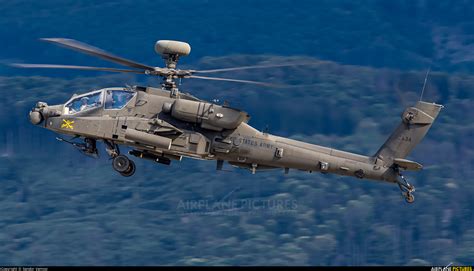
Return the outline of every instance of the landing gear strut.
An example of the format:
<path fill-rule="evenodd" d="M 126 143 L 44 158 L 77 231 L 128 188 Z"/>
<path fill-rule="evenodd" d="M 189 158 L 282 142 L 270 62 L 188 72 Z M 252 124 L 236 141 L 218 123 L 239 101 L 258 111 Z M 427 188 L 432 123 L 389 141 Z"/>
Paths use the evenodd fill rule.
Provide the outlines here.
<path fill-rule="evenodd" d="M 407 203 L 413 203 L 415 199 L 413 192 L 415 191 L 415 187 L 412 185 L 408 183 L 408 182 L 398 169 L 396 169 L 397 172 L 400 177 L 400 179 L 397 178 L 397 183 L 399 187 L 402 192 L 402 195 Z"/>
<path fill-rule="evenodd" d="M 106 149 L 106 150 L 109 155 L 113 160 L 112 159 L 112 164 L 113 168 L 123 176 L 125 177 L 129 177 L 133 175 L 135 173 L 136 169 L 135 163 L 126 156 L 125 155 L 121 155 L 120 152 L 119 147 L 114 142 L 106 141 L 105 139 Z"/>
<path fill-rule="evenodd" d="M 107 141 L 109 140 L 104 140 L 104 142 L 106 146 L 106 151 L 108 155 L 112 158 L 114 158 L 119 155 L 120 155 L 120 151 L 118 145 L 113 142 Z"/>

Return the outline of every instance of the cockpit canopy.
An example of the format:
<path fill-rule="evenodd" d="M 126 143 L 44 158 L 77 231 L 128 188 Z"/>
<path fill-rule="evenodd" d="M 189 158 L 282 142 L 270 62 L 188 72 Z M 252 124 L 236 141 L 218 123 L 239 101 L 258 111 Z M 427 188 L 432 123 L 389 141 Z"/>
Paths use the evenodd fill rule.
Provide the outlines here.
<path fill-rule="evenodd" d="M 136 93 L 128 90 L 121 89 L 123 90 L 116 90 L 108 89 L 106 90 L 105 91 L 105 109 L 121 109 L 132 99 L 135 94 Z"/>
<path fill-rule="evenodd" d="M 99 108 L 104 107 L 105 110 L 119 110 L 126 106 L 136 93 L 135 92 L 125 88 L 106 88 L 100 90 L 94 91 L 80 95 L 74 96 L 64 105 L 64 114 L 73 114 Z"/>

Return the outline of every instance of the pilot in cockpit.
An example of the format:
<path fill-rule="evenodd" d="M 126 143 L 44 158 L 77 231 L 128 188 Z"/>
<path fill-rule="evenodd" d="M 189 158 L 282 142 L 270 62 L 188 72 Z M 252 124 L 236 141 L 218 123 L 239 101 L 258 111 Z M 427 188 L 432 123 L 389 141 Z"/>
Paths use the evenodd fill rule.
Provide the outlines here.
<path fill-rule="evenodd" d="M 106 92 L 105 105 L 106 109 L 109 109 L 113 107 L 113 97 L 112 92 L 111 90 L 107 90 Z"/>
<path fill-rule="evenodd" d="M 90 107 L 90 105 L 88 105 L 88 101 L 89 99 L 88 97 L 85 97 L 81 98 L 82 105 L 80 107 L 80 111 L 82 111 Z"/>

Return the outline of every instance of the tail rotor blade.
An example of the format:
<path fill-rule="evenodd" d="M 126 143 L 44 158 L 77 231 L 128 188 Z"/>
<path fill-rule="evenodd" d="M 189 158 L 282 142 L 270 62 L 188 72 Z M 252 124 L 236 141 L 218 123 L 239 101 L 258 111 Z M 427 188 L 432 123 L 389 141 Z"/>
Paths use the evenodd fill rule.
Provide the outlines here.
<path fill-rule="evenodd" d="M 400 89 L 399 85 L 400 83 L 400 78 L 399 80 L 395 86 L 394 86 L 396 94 L 398 98 L 398 102 L 405 108 L 409 105 L 408 104 L 406 100 L 404 95 Z"/>

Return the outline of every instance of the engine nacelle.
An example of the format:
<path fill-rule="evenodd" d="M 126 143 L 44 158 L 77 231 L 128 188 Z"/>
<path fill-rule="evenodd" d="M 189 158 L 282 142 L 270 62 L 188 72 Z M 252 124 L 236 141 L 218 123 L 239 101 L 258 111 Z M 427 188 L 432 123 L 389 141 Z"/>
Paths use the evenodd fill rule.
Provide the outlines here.
<path fill-rule="evenodd" d="M 243 121 L 248 119 L 249 117 L 247 113 L 239 110 L 210 103 L 181 99 L 178 99 L 172 104 L 170 112 L 173 117 L 180 120 L 193 123 L 198 123 L 202 128 L 217 131 L 221 131 L 224 129 L 236 129 Z"/>

